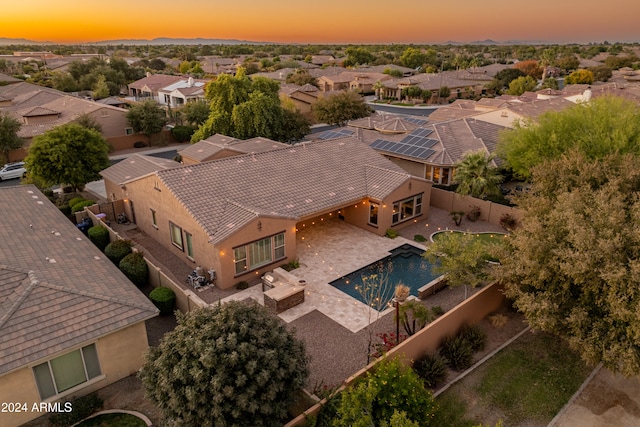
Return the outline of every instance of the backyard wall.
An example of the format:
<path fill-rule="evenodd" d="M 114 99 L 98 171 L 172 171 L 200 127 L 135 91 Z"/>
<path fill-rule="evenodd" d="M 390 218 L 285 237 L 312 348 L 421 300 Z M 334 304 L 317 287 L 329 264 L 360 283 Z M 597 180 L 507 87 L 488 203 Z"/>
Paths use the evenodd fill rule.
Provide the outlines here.
<path fill-rule="evenodd" d="M 435 351 L 444 337 L 456 334 L 462 326 L 477 324 L 488 315 L 496 311 L 506 302 L 506 298 L 503 294 L 502 289 L 497 282 L 487 286 L 436 320 L 414 335 L 410 337 L 387 353 L 386 357 L 391 358 L 398 356 L 407 367 L 412 365 L 413 361 L 426 354 Z M 317 416 L 325 400 L 323 400 L 286 424 L 285 427 L 291 427 L 304 425 L 308 416 Z M 370 370 L 375 368 L 377 361 L 375 361 L 345 380 L 339 391 L 351 385 Z"/>
<path fill-rule="evenodd" d="M 461 196 L 454 192 L 436 188 L 432 188 L 431 193 L 431 206 L 445 210 L 449 212 L 460 211 L 467 213 L 472 209 L 472 206 L 479 206 L 481 211 L 481 215 L 479 219 L 495 225 L 500 225 L 500 219 L 502 215 L 509 214 L 519 220 L 521 219 L 522 215 L 518 209 L 488 201 L 475 198 L 468 196 Z"/>

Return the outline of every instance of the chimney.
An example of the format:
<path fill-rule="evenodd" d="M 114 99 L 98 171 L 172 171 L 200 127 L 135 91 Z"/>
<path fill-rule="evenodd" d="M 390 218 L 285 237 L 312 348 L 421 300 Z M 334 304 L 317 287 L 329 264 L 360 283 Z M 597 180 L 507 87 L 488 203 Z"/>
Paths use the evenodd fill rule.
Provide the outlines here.
<path fill-rule="evenodd" d="M 592 94 L 592 92 L 590 86 L 583 92 L 583 102 L 589 102 L 591 98 Z"/>
<path fill-rule="evenodd" d="M 187 86 L 189 87 L 193 87 L 194 85 L 194 81 L 193 77 L 189 77 L 187 81 Z"/>

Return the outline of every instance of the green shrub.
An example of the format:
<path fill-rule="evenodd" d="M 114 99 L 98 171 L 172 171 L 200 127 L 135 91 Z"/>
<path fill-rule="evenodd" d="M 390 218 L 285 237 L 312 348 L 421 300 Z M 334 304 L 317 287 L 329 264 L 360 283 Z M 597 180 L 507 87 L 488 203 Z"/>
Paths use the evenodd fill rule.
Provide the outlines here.
<path fill-rule="evenodd" d="M 435 316 L 440 316 L 444 314 L 444 310 L 439 306 L 433 306 L 431 310 Z"/>
<path fill-rule="evenodd" d="M 172 314 L 174 310 L 176 301 L 176 296 L 174 291 L 169 288 L 160 286 L 156 288 L 149 294 L 149 298 L 160 311 L 162 315 Z"/>
<path fill-rule="evenodd" d="M 286 271 L 291 271 L 295 269 L 299 268 L 300 265 L 298 260 L 296 259 L 294 259 L 285 264 L 281 265 L 280 268 L 282 268 Z"/>
<path fill-rule="evenodd" d="M 119 264 L 120 269 L 137 287 L 142 287 L 146 285 L 148 281 L 148 267 L 141 252 L 133 252 L 122 259 Z"/>
<path fill-rule="evenodd" d="M 143 141 L 136 141 L 133 145 L 134 148 L 142 148 L 147 147 L 147 143 Z"/>
<path fill-rule="evenodd" d="M 84 197 L 76 196 L 78 197 L 74 197 L 68 201 L 68 206 L 71 207 L 72 207 L 77 204 L 85 201 L 86 200 Z"/>
<path fill-rule="evenodd" d="M 244 281 L 241 281 L 237 283 L 235 287 L 236 289 L 241 290 L 247 289 L 249 286 L 248 282 Z"/>
<path fill-rule="evenodd" d="M 481 330 L 478 326 L 465 326 L 460 330 L 459 334 L 462 338 L 468 342 L 471 348 L 475 352 L 480 351 L 484 349 L 486 345 L 487 340 L 487 336 L 485 332 Z"/>
<path fill-rule="evenodd" d="M 61 212 L 67 217 L 71 215 L 71 207 L 67 205 L 63 205 L 58 207 Z"/>
<path fill-rule="evenodd" d="M 416 234 L 415 236 L 414 234 L 414 241 L 418 242 L 422 242 L 420 243 L 427 241 L 427 240 L 424 236 L 420 234 Z"/>
<path fill-rule="evenodd" d="M 116 265 L 119 265 L 120 261 L 126 256 L 132 252 L 132 242 L 129 240 L 124 240 L 118 239 L 106 245 L 104 252 L 107 257 Z"/>
<path fill-rule="evenodd" d="M 90 394 L 71 401 L 73 410 L 69 412 L 62 412 L 56 413 L 50 416 L 49 421 L 56 426 L 70 426 L 75 424 L 101 409 L 103 405 L 103 400 L 94 393 Z M 65 407 L 65 403 L 61 403 L 63 408 Z"/>
<path fill-rule="evenodd" d="M 85 200 L 74 205 L 73 205 L 71 209 L 71 213 L 74 213 L 82 211 L 85 207 L 94 205 L 96 202 L 92 200 Z"/>
<path fill-rule="evenodd" d="M 436 388 L 446 377 L 446 362 L 444 358 L 437 353 L 432 353 L 426 355 L 414 363 L 414 369 L 423 380 L 426 388 Z"/>
<path fill-rule="evenodd" d="M 473 355 L 473 351 L 468 341 L 467 341 L 462 337 L 456 334 L 456 336 L 444 338 L 441 343 L 440 353 L 446 360 L 450 368 L 460 371 L 468 368 L 472 365 Z"/>
<path fill-rule="evenodd" d="M 398 232 L 395 230 L 391 228 L 390 228 L 386 230 L 385 236 L 392 239 L 396 238 L 398 236 Z"/>
<path fill-rule="evenodd" d="M 88 236 L 91 241 L 102 251 L 104 251 L 110 240 L 109 233 L 107 228 L 100 225 L 96 226 L 88 228 Z"/>
<path fill-rule="evenodd" d="M 176 125 L 171 131 L 173 136 L 178 142 L 182 143 L 190 140 L 191 136 L 195 132 L 196 128 L 192 126 Z"/>

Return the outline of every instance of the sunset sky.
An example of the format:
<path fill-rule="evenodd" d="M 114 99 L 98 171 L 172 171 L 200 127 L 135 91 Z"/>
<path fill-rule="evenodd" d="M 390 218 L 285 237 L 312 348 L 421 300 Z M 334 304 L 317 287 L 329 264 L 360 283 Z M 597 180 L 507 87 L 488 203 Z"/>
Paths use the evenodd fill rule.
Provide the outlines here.
<path fill-rule="evenodd" d="M 235 39 L 267 42 L 290 43 L 440 43 L 448 41 L 507 40 L 546 41 L 559 43 L 617 41 L 625 42 L 640 41 L 640 0 L 583 0 L 579 2 L 556 0 L 536 0 L 528 2 L 508 0 L 324 0 L 309 2 L 295 0 L 112 0 L 107 2 L 90 0 L 34 0 L 24 1 L 6 0 L 0 10 L 0 37 L 67 43 L 77 43 L 119 39 L 150 39 L 158 37 Z"/>

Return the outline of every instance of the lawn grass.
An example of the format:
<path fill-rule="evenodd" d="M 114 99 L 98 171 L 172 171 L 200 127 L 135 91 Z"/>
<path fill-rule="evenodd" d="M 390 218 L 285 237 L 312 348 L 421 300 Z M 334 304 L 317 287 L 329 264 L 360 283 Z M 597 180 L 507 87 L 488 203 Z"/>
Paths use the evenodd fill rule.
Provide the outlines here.
<path fill-rule="evenodd" d="M 138 417 L 129 414 L 121 413 L 117 413 L 113 414 L 103 414 L 87 420 L 77 425 L 77 427 L 146 427 L 146 423 Z"/>
<path fill-rule="evenodd" d="M 467 426 L 463 421 L 473 419 L 475 426 L 481 422 L 493 424 L 497 421 L 496 417 L 504 419 L 505 425 L 517 425 L 521 424 L 546 426 L 575 393 L 591 371 L 580 359 L 562 340 L 551 335 L 539 332 L 534 334 L 528 333 L 524 335 L 444 393 L 436 399 L 441 406 L 443 420 L 460 420 L 452 425 Z"/>
<path fill-rule="evenodd" d="M 498 262 L 498 259 L 493 255 L 497 252 L 495 246 L 503 244 L 506 234 L 497 232 L 470 233 L 454 230 L 446 231 L 435 233 L 431 236 L 434 242 L 440 239 L 446 238 L 450 235 L 455 234 L 470 234 L 484 245 L 487 251 L 486 258 L 489 261 Z"/>

